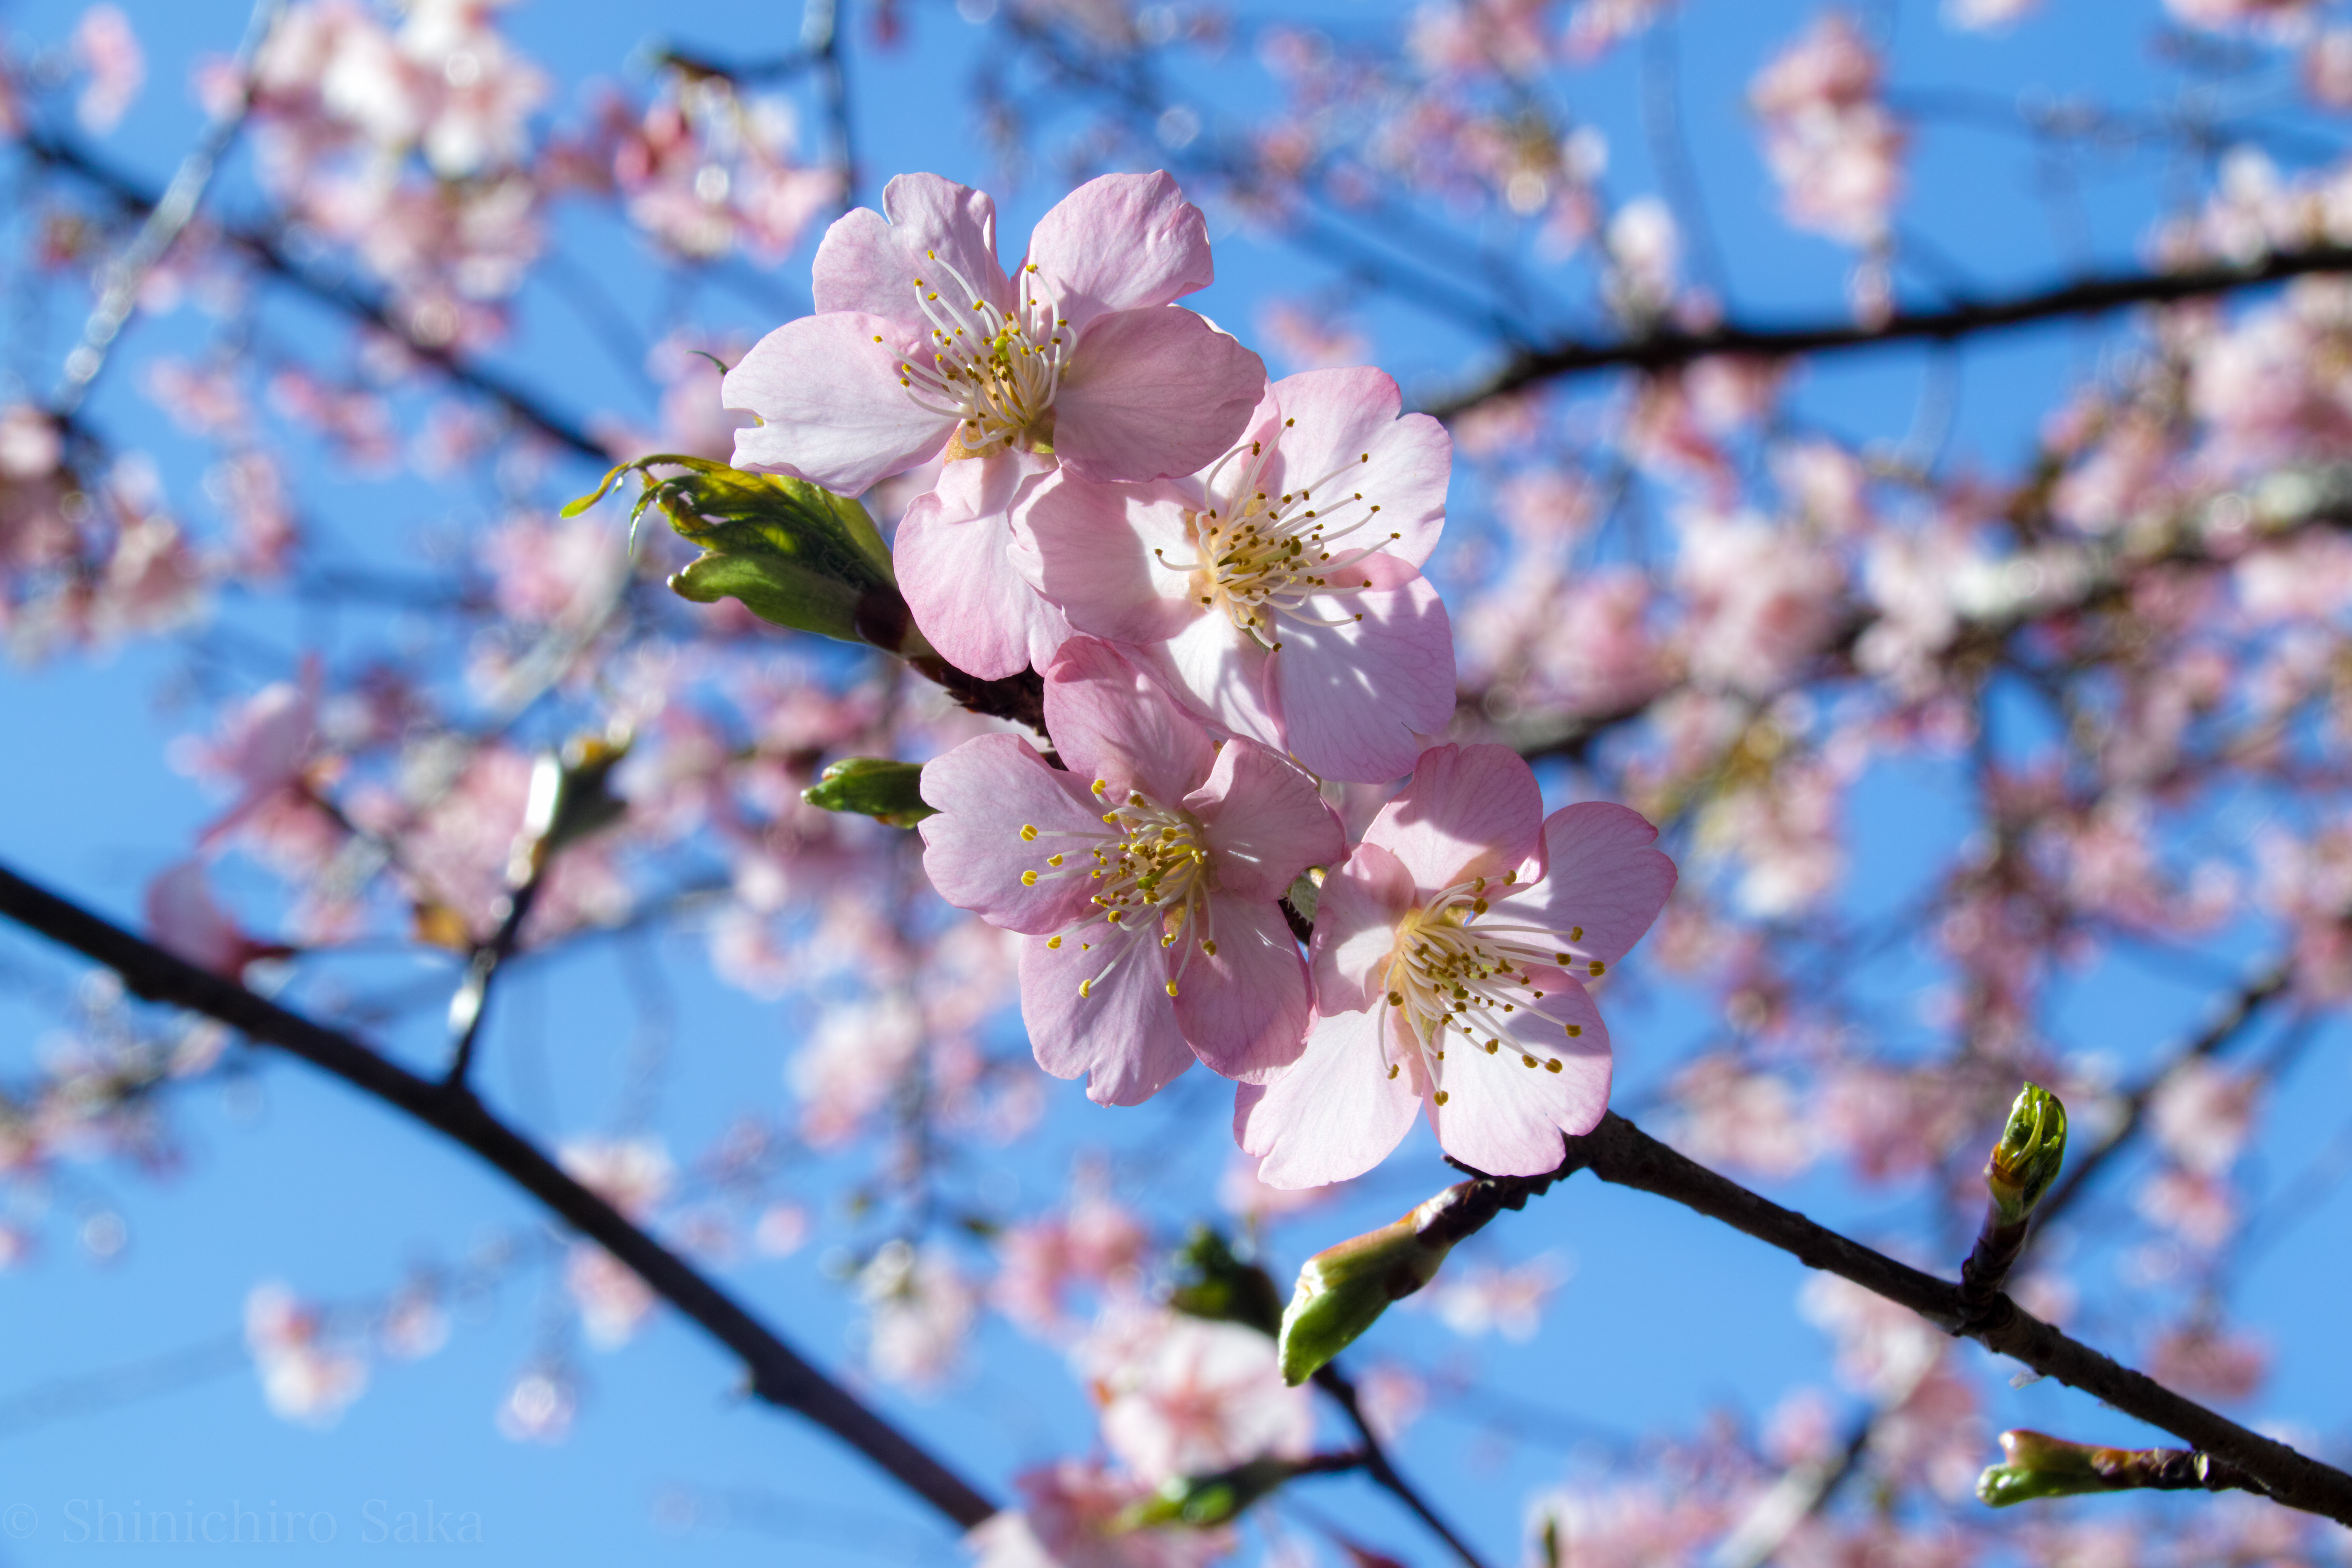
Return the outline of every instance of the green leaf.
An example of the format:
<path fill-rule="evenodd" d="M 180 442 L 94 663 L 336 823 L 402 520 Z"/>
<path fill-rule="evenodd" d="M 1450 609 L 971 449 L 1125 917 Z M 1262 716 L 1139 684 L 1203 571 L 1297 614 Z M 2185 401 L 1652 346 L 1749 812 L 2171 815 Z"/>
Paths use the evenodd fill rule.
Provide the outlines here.
<path fill-rule="evenodd" d="M 1177 1259 L 1181 1271 L 1170 1296 L 1170 1306 L 1197 1319 L 1239 1322 L 1274 1338 L 1280 1333 L 1284 1309 L 1277 1286 L 1264 1269 L 1237 1257 L 1227 1239 L 1212 1226 L 1197 1226 Z"/>
<path fill-rule="evenodd" d="M 649 507 L 659 506 L 677 533 L 705 552 L 669 580 L 674 592 L 700 604 L 732 596 L 770 624 L 874 646 L 908 657 L 930 651 L 912 628 L 911 617 L 897 586 L 888 548 L 861 503 L 802 479 L 745 472 L 709 459 L 673 454 L 645 458 L 614 471 L 596 493 L 573 506 L 593 504 L 627 468 L 640 472 L 646 485 L 630 514 L 633 531 Z M 686 471 L 656 479 L 655 468 L 680 468 Z"/>

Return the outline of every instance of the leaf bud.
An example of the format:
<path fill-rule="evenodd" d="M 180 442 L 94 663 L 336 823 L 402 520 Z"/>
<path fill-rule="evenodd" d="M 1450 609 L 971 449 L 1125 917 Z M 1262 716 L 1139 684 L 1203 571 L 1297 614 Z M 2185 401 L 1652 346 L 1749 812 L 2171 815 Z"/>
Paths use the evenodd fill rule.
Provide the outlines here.
<path fill-rule="evenodd" d="M 1175 1477 L 1163 1483 L 1156 1493 L 1129 1506 L 1112 1521 L 1114 1534 L 1165 1525 L 1205 1530 L 1229 1522 L 1248 1508 L 1303 1472 L 1301 1465 L 1267 1456 L 1221 1472 L 1195 1477 Z"/>
<path fill-rule="evenodd" d="M 1279 1360 L 1286 1384 L 1299 1386 L 1374 1324 L 1391 1303 L 1415 1293 L 1433 1279 L 1457 1238 L 1451 1229 L 1435 1225 L 1468 1192 L 1471 1184 L 1462 1184 L 1433 1196 L 1391 1225 L 1341 1243 L 1315 1256 L 1302 1269 L 1279 1333 Z"/>
<path fill-rule="evenodd" d="M 2099 1455 L 2112 1451 L 2061 1440 L 2032 1430 L 2004 1431 L 2000 1438 L 2006 1463 L 1986 1468 L 1976 1487 L 1979 1500 L 1990 1507 L 2003 1508 L 2028 1501 L 2118 1489 L 2112 1477 L 2096 1462 Z"/>
<path fill-rule="evenodd" d="M 1273 1337 L 1280 1333 L 1284 1310 L 1276 1284 L 1263 1268 L 1238 1257 L 1223 1235 L 1211 1226 L 1197 1226 L 1176 1258 L 1181 1272 L 1168 1300 L 1171 1309 L 1202 1320 L 1236 1322 Z"/>
<path fill-rule="evenodd" d="M 920 764 L 879 758 L 849 758 L 835 763 L 825 769 L 815 784 L 803 792 L 803 801 L 824 810 L 866 815 L 894 827 L 908 828 L 937 812 L 919 796 Z"/>
<path fill-rule="evenodd" d="M 645 487 L 630 514 L 633 531 L 648 508 L 658 504 L 677 533 L 704 552 L 669 580 L 682 597 L 703 604 L 732 596 L 770 624 L 877 647 L 908 658 L 931 651 L 917 632 L 896 583 L 889 549 L 861 503 L 803 479 L 742 471 L 709 459 L 673 454 L 646 458 L 614 469 L 595 492 L 569 505 L 563 515 L 575 516 L 603 497 L 625 471 L 637 470 Z M 657 467 L 685 470 L 657 480 L 651 471 Z"/>
<path fill-rule="evenodd" d="M 2036 1085 L 2028 1082 L 2015 1101 L 2001 1139 L 1992 1152 L 1985 1173 L 1991 1201 L 2004 1223 L 2014 1225 L 2025 1221 L 2059 1174 L 2063 1163 L 2067 1129 L 2066 1112 L 2057 1096 Z"/>

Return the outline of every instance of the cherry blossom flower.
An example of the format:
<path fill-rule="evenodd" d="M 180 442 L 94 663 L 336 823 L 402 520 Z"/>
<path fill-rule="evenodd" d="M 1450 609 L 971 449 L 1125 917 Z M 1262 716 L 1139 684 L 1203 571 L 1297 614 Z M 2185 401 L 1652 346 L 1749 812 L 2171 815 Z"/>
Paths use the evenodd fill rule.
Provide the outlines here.
<path fill-rule="evenodd" d="M 1124 644 L 1198 715 L 1294 756 L 1317 774 L 1362 782 L 1395 778 L 1409 771 L 1422 735 L 1442 731 L 1455 708 L 1451 626 L 1434 589 L 1420 574 L 1443 529 L 1452 443 L 1428 416 L 1403 416 L 1397 384 L 1377 370 L 1307 372 L 1269 387 L 1240 444 L 1190 479 L 1142 488 L 1066 481 L 1042 488 L 1027 515 L 1034 543 L 1013 552 L 1037 591 L 1062 608 L 1076 629 Z"/>
<path fill-rule="evenodd" d="M 1519 1344 L 1532 1341 L 1539 1328 L 1544 1306 L 1567 1280 L 1569 1269 L 1558 1254 L 1545 1254 L 1517 1266 L 1499 1267 L 1474 1261 L 1446 1271 L 1433 1288 L 1418 1298 L 1453 1331 L 1468 1339 L 1494 1333 Z"/>
<path fill-rule="evenodd" d="M 161 946 L 198 967 L 234 980 L 241 976 L 246 966 L 263 958 L 284 956 L 289 950 L 260 942 L 247 932 L 213 898 L 204 861 L 191 858 L 173 866 L 152 881 L 146 892 L 145 913 L 149 935 Z"/>
<path fill-rule="evenodd" d="M 1043 1335 L 1066 1326 L 1066 1296 L 1073 1286 L 1086 1285 L 1128 1296 L 1139 1293 L 1149 1234 L 1136 1217 L 1100 1189 L 1100 1173 L 1081 1173 L 1078 1195 L 1066 1213 L 1008 1229 L 997 1241 L 1002 1267 L 992 1291 L 998 1309 L 1025 1328 Z"/>
<path fill-rule="evenodd" d="M 595 1244 L 581 1242 L 571 1247 L 564 1266 L 563 1280 L 580 1312 L 583 1330 L 590 1344 L 600 1350 L 614 1350 L 625 1344 L 649 1321 L 659 1300 L 655 1292 L 635 1270 Z"/>
<path fill-rule="evenodd" d="M 634 1222 L 641 1223 L 667 1200 L 676 1184 L 677 1166 L 659 1140 L 648 1138 L 610 1140 L 591 1138 L 569 1141 L 560 1150 L 559 1162 L 566 1173 Z"/>
<path fill-rule="evenodd" d="M 1423 754 L 1412 784 L 1384 809 L 1322 892 L 1313 944 L 1318 1014 L 1297 1064 L 1265 1088 L 1245 1085 L 1237 1093 L 1235 1131 L 1245 1150 L 1265 1156 L 1260 1179 L 1279 1186 L 1316 1185 L 1361 1173 L 1402 1142 L 1422 1105 L 1446 1152 L 1489 1174 L 1536 1174 L 1557 1166 L 1564 1134 L 1588 1133 L 1606 1112 L 1611 1074 L 1610 1037 L 1582 979 L 1601 976 L 1644 934 L 1673 891 L 1676 876 L 1650 824 L 1624 806 L 1584 802 L 1547 816 L 1529 766 L 1507 747 L 1441 747 Z"/>
<path fill-rule="evenodd" d="M 1253 740 L 1215 742 L 1107 644 L 1078 637 L 1066 646 L 1045 679 L 1045 717 L 1069 772 L 1055 772 L 1021 739 L 998 733 L 972 740 L 924 768 L 923 797 L 941 814 L 922 823 L 927 872 L 947 900 L 1024 936 L 1020 959 L 1023 1011 L 1039 1064 L 1059 1078 L 1089 1075 L 1089 1097 L 1104 1104 L 1139 1104 L 1198 1059 L 1227 1077 L 1259 1079 L 1294 1059 L 1309 1014 L 1307 973 L 1277 902 L 1307 867 L 1335 863 L 1346 850 L 1338 820 L 1305 775 Z"/>
<path fill-rule="evenodd" d="M 76 116 L 82 128 L 92 135 L 105 135 L 116 127 L 137 97 L 146 79 L 145 57 L 130 22 L 118 6 L 102 3 L 85 12 L 74 34 L 73 51 L 77 61 L 89 74 L 89 79 L 76 104 Z"/>
<path fill-rule="evenodd" d="M 579 1410 L 579 1387 L 567 1369 L 551 1365 L 530 1369 L 516 1379 L 498 1410 L 495 1422 L 501 1435 L 512 1441 L 551 1445 L 563 1442 Z"/>
<path fill-rule="evenodd" d="M 1232 1553 L 1235 1542 L 1230 1528 L 1172 1527 L 1139 1530 L 1121 1529 L 1117 1522 L 1127 1509 L 1152 1496 L 1153 1489 L 1136 1478 L 1079 1460 L 1064 1460 L 1052 1467 L 1031 1470 L 1014 1478 L 1024 1506 L 999 1512 L 971 1531 L 964 1543 L 976 1556 L 977 1568 L 1202 1568 Z"/>
<path fill-rule="evenodd" d="M 724 402 L 763 421 L 737 436 L 736 466 L 786 472 L 850 494 L 944 452 L 950 461 L 939 500 L 911 509 L 897 542 L 900 584 L 926 636 L 958 667 L 992 679 L 1033 663 L 1027 588 L 1002 560 L 1026 491 L 1055 467 L 1095 481 L 1143 481 L 1196 470 L 1232 445 L 1265 385 L 1263 362 L 1192 312 L 1164 308 L 1214 279 L 1203 218 L 1166 174 L 1101 176 L 1048 212 L 1013 279 L 999 265 L 991 198 L 930 174 L 899 175 L 886 190 L 885 216 L 859 208 L 832 226 L 814 261 L 815 314 L 772 331 L 725 380 Z"/>
<path fill-rule="evenodd" d="M 1263 1457 L 1304 1458 L 1312 1447 L 1315 1427 L 1312 1391 L 1284 1384 L 1273 1339 L 1240 1324 L 1200 1320 L 1170 1310 L 1116 1307 L 1106 1312 L 1075 1356 L 1102 1407 L 1102 1437 L 1112 1452 L 1148 1482 L 1215 1472 Z"/>
<path fill-rule="evenodd" d="M 331 1426 L 364 1390 L 369 1377 L 365 1362 L 328 1343 L 325 1321 L 317 1310 L 302 1303 L 282 1284 L 264 1283 L 248 1294 L 246 1314 L 246 1340 L 262 1381 L 264 1396 L 271 1411 L 284 1419 L 317 1426 Z"/>
<path fill-rule="evenodd" d="M 942 1384 L 955 1372 L 979 1310 L 980 1294 L 945 1249 L 932 1243 L 918 1248 L 903 1241 L 893 1241 L 881 1247 L 857 1278 L 857 1293 L 868 1310 L 866 1357 L 874 1374 L 890 1384 L 930 1389 Z"/>
<path fill-rule="evenodd" d="M 1777 529 L 1754 514 L 1731 519 L 1700 511 L 1683 520 L 1685 543 L 1676 574 L 1688 595 L 1691 613 L 1689 663 L 1694 679 L 1710 688 L 1769 696 L 1790 682 L 1835 632 L 1844 574 L 1837 561 L 1795 530 Z"/>
<path fill-rule="evenodd" d="M 1850 16 L 1834 11 L 1824 14 L 1805 35 L 1775 58 L 1751 85 L 1750 102 L 1763 124 L 1766 160 L 1782 190 L 1790 223 L 1858 246 L 1876 245 L 1885 239 L 1892 208 L 1901 191 L 1906 131 L 1880 100 L 1883 62 Z"/>

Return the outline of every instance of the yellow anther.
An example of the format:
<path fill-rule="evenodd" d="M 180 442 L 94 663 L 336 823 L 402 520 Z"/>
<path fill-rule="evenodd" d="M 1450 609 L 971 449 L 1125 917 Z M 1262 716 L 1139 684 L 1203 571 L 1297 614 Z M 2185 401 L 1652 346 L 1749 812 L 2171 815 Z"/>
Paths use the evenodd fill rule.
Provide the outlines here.
<path fill-rule="evenodd" d="M 1166 984 L 1165 989 L 1168 996 L 1171 999 L 1178 997 L 1178 985 L 1172 981 Z"/>
<path fill-rule="evenodd" d="M 1532 1056 L 1523 1055 L 1522 1059 L 1524 1066 L 1531 1069 L 1537 1066 L 1537 1060 Z"/>
<path fill-rule="evenodd" d="M 1051 950 L 1057 950 L 1063 945 L 1063 939 L 1059 934 L 1047 939 L 1045 945 Z"/>
<path fill-rule="evenodd" d="M 1441 1089 L 1436 1092 L 1433 1097 L 1435 1103 L 1442 1108 L 1449 1102 L 1450 1097 L 1448 1092 Z"/>
<path fill-rule="evenodd" d="M 1099 796 L 1107 793 L 1108 787 L 1107 780 L 1097 779 L 1091 786 L 1092 792 Z"/>
<path fill-rule="evenodd" d="M 1039 836 L 1039 831 L 1034 825 L 1024 825 L 1020 830 L 1020 837 L 1024 841 L 1034 841 Z"/>
<path fill-rule="evenodd" d="M 1565 1026 L 1565 1030 L 1568 1036 L 1572 1038 L 1580 1038 L 1582 1033 L 1580 1025 L 1570 1023 Z"/>
<path fill-rule="evenodd" d="M 1064 863 L 1065 856 L 1061 854 L 1055 854 L 1048 858 L 1047 865 L 1052 868 L 1060 868 Z"/>
<path fill-rule="evenodd" d="M 1024 887 L 1034 887 L 1038 881 L 1038 873 L 1033 869 L 1024 871 L 1021 875 L 1021 881 Z"/>
<path fill-rule="evenodd" d="M 1217 945 L 1213 940 L 1204 940 L 1202 944 L 1202 951 L 1207 956 L 1213 957 L 1217 954 Z"/>
<path fill-rule="evenodd" d="M 1545 1064 L 1547 1070 L 1556 1074 L 1562 1071 L 1562 1064 L 1558 1058 L 1548 1058 Z"/>
<path fill-rule="evenodd" d="M 1088 979 L 1081 982 L 1079 988 L 1079 994 L 1082 999 L 1090 999 L 1092 980 Z"/>

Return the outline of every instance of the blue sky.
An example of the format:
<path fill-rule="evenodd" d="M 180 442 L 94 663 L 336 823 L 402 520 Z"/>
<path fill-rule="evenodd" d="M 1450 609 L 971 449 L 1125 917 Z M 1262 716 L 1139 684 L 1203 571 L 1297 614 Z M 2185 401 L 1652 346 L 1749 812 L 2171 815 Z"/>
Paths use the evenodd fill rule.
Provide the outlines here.
<path fill-rule="evenodd" d="M 234 1507 L 334 1518 L 337 1539 L 303 1547 L 320 1561 L 367 1554 L 372 1526 L 404 1511 L 478 1516 L 486 1552 L 579 1563 L 942 1562 L 950 1538 L 886 1481 L 793 1421 L 746 1403 L 727 1359 L 670 1317 L 618 1354 L 585 1353 L 590 1401 L 569 1443 L 545 1449 L 500 1438 L 490 1414 L 560 1300 L 548 1272 L 525 1270 L 465 1312 L 449 1349 L 418 1364 L 380 1363 L 368 1395 L 323 1434 L 275 1420 L 243 1366 L 23 1424 L 19 1393 L 100 1373 L 169 1385 L 158 1365 L 235 1342 L 247 1289 L 270 1278 L 327 1300 L 378 1294 L 419 1258 L 456 1267 L 489 1241 L 544 1235 L 535 1211 L 458 1152 L 331 1084 L 273 1063 L 248 1087 L 188 1094 L 174 1107 L 189 1164 L 168 1182 L 100 1165 L 71 1170 L 52 1189 L 47 1254 L 0 1285 L 0 1529 L 33 1511 L 23 1539 L 0 1539 L 0 1564 L 103 1559 L 68 1532 L 97 1507 L 197 1512 Z M 1415 1430 L 1404 1458 L 1495 1560 L 1516 1561 L 1523 1497 L 1608 1434 L 1692 1426 L 1718 1405 L 1758 1416 L 1792 1385 L 1827 1381 L 1823 1342 L 1794 1311 L 1799 1266 L 1658 1201 L 1580 1181 L 1489 1233 L 1491 1258 L 1563 1253 L 1576 1269 L 1532 1348 L 1465 1345 L 1413 1313 L 1382 1325 L 1388 1346 L 1510 1396 L 1468 1400 Z M 174 647 L 142 647 L 0 674 L 0 858 L 129 917 L 147 878 L 182 855 L 216 803 L 166 764 L 166 742 L 190 728 Z M 1779 226 L 1739 107 L 1748 76 L 1811 8 L 1694 0 L 1680 36 L 1683 110 L 1738 315 L 1815 318 L 1842 309 L 1843 253 Z M 629 1047 L 630 996 L 603 956 L 519 970 L 486 1045 L 490 1089 L 546 1139 L 595 1131 L 614 1115 Z M 2003 94 L 2035 85 L 2132 103 L 2174 82 L 2114 6 L 2065 0 L 2003 42 L 1956 37 L 1917 0 L 1873 8 L 1894 39 L 1899 87 Z M 1937 128 L 1923 138 L 1905 220 L 1988 289 L 2054 277 L 2068 264 L 2031 152 L 2013 135 Z M 673 979 L 676 1044 L 657 1124 L 684 1155 L 745 1108 L 782 1114 L 795 1018 L 716 984 L 690 937 L 650 948 Z M 1000 1494 L 1016 1468 L 1088 1444 L 1086 1402 L 1053 1355 L 992 1326 L 976 1375 L 941 1400 L 876 1396 L 950 1460 Z M 989 179 L 961 95 L 978 35 L 945 7 L 918 6 L 909 47 L 877 58 L 858 30 L 855 94 L 866 166 Z M 1139 1142 L 1135 1121 L 1190 1131 L 1164 1168 L 1129 1174 L 1128 1193 L 1170 1226 L 1211 1207 L 1223 1160 L 1223 1095 L 1198 1074 L 1125 1125 L 1057 1085 L 1046 1127 L 985 1179 L 1034 1203 L 1055 1189 L 1075 1150 Z M 2247 1273 L 2241 1300 L 2277 1338 L 2276 1415 L 2329 1429 L 2348 1361 L 2332 1309 L 2352 1271 L 2339 1196 Z M 562 84 L 621 73 L 657 24 L 678 40 L 751 57 L 791 47 L 795 7 L 522 0 L 511 30 Z M 2114 340 L 2112 329 L 2051 328 L 1966 354 L 1952 459 L 1999 468 L 2019 458 L 2058 391 Z M 183 86 L 191 56 L 234 47 L 242 0 L 123 0 L 151 53 L 149 91 L 107 152 L 160 181 L 199 125 Z M 1928 763 L 1879 771 L 1856 797 L 1854 911 L 1895 909 L 1918 867 L 1916 845 L 1955 822 L 1950 776 Z M 460 530 L 491 504 L 415 484 L 364 485 L 320 469 L 305 489 L 354 556 L 397 559 L 418 520 Z M 644 411 L 637 394 L 544 291 L 531 294 L 507 363 L 574 410 Z M 2065 1016 L 2127 1063 L 2192 1024 L 2200 993 L 2110 967 L 2071 982 Z M 852 1307 L 824 1271 L 824 1238 L 799 1257 L 733 1268 L 729 1284 L 814 1357 L 846 1366 Z M 1864 438 L 1898 440 L 1911 423 L 1927 362 L 1906 351 L 1813 368 L 1799 395 L 1807 414 Z M 1220 237 L 1220 280 L 1199 307 L 1246 334 L 1261 299 L 1315 290 L 1333 273 L 1291 247 L 1238 230 Z M 1343 1210 L 1311 1215 L 1276 1232 L 1282 1268 L 1444 1184 L 1433 1150 L 1419 1139 Z M 2080 196 L 2099 260 L 2128 263 L 2166 187 L 2161 160 L 2095 162 Z M 1611 136 L 1615 195 L 1657 188 L 1640 123 L 1638 47 L 1571 82 L 1572 103 Z M 2333 1032 L 2297 1070 L 2264 1163 L 2284 1179 L 2339 1134 L 2345 1066 Z M 0 938 L 0 1074 L 22 1071 L 58 1022 L 20 983 L 82 984 L 75 967 L 11 933 Z M 1469 345 L 1402 304 L 1368 307 L 1381 361 L 1414 390 L 1460 374 Z M 1638 1097 L 1707 1022 L 1689 997 L 1613 1013 L 1626 1089 Z M 153 450 L 178 493 L 190 493 L 201 454 L 117 374 L 91 410 L 115 439 Z M 650 327 L 655 270 L 633 240 L 602 217 L 572 216 L 561 232 Z M 1780 1196 L 1868 1234 L 1894 1205 L 1822 1174 Z M 2125 1435 L 2085 1400 L 2041 1385 L 2014 1394 L 2006 1421 Z M 1307 1494 L 1321 1513 L 1383 1520 L 1378 1537 L 1435 1556 L 1375 1493 L 1343 1480 Z M 104 1265 L 70 1246 L 71 1215 L 121 1214 L 131 1245 Z M 79 7 L 23 0 L 0 14 L 17 37 L 60 39 Z M 259 644 L 291 655 L 308 631 L 294 616 L 231 604 Z M 1326 1 L 1299 9 L 1345 29 L 1391 26 L 1401 7 Z M 1015 240 L 1061 192 L 1045 179 L 1002 195 Z M 195 340 L 184 317 L 135 327 L 131 352 Z M 1240 100 L 1249 68 L 1194 84 L 1207 104 Z M 751 332 L 769 326 L 738 300 L 712 295 L 706 310 Z M 533 1051 L 552 1066 L 553 1104 L 524 1091 Z M 780 269 L 784 289 L 805 290 L 805 253 Z M 1520 1403 L 1559 1413 L 1559 1430 L 1513 1413 Z M 586 489 L 584 468 L 550 489 Z"/>

